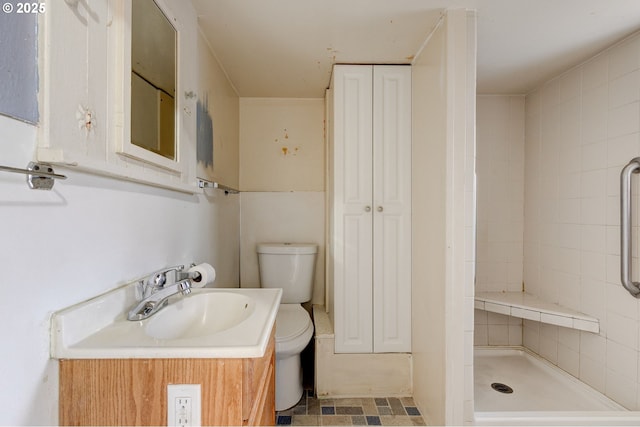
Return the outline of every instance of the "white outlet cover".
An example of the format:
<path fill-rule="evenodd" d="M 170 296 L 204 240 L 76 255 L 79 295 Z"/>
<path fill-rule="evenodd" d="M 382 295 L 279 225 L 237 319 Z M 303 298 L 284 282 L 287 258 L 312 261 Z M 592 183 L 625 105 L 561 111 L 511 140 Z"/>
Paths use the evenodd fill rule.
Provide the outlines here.
<path fill-rule="evenodd" d="M 183 427 L 197 427 L 201 426 L 201 384 L 169 384 L 167 387 L 167 426 Z M 191 398 L 191 413 L 189 418 L 190 422 L 186 424 L 179 424 L 177 420 L 176 403 L 179 398 Z"/>

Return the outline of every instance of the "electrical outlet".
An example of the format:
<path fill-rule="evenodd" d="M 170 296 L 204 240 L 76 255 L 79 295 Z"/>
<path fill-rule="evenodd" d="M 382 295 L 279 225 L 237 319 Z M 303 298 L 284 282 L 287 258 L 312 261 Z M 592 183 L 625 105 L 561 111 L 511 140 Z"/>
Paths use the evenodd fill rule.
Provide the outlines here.
<path fill-rule="evenodd" d="M 175 401 L 176 425 L 180 427 L 192 427 L 192 401 L 191 397 L 177 397 Z"/>
<path fill-rule="evenodd" d="M 178 427 L 196 427 L 201 426 L 201 384 L 171 384 L 167 386 L 167 425 Z"/>

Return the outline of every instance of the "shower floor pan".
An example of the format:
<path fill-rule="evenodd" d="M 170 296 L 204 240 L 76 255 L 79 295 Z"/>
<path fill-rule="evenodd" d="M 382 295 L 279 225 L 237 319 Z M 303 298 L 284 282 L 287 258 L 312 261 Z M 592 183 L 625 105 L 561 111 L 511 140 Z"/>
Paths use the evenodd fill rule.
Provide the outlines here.
<path fill-rule="evenodd" d="M 522 347 L 474 347 L 474 392 L 476 425 L 640 425 L 640 412 L 629 411 L 597 391 L 543 359 Z"/>

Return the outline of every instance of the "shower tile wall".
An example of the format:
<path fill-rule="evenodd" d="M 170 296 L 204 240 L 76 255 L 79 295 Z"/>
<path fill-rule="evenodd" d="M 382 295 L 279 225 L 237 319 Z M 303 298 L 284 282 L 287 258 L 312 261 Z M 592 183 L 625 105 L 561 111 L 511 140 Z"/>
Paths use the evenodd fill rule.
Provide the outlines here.
<path fill-rule="evenodd" d="M 640 155 L 640 36 L 636 35 L 545 84 L 526 96 L 525 192 L 524 227 L 524 280 L 527 291 L 563 305 L 599 318 L 601 323 L 600 335 L 528 321 L 524 321 L 523 336 L 524 345 L 630 409 L 640 409 L 639 382 L 640 346 L 639 301 L 628 294 L 620 285 L 619 212 L 619 175 L 622 168 L 630 159 Z M 638 248 L 638 215 L 633 220 L 633 247 Z M 637 253 L 634 249 L 634 280 L 640 280 Z M 638 198 L 635 190 L 634 210 L 638 211 Z M 639 186 L 636 175 L 634 185 Z"/>
<path fill-rule="evenodd" d="M 523 263 L 524 184 L 525 96 L 477 96 L 477 161 L 476 165 L 477 181 L 477 229 L 476 292 L 491 291 L 520 291 L 522 287 Z M 476 310 L 474 339 L 475 345 L 522 345 L 522 319 Z"/>

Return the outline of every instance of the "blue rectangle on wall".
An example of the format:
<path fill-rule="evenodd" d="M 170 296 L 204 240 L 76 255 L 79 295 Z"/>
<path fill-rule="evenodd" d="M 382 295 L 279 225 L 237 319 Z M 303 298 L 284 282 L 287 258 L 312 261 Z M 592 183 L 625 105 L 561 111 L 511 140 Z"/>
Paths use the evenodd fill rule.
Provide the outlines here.
<path fill-rule="evenodd" d="M 18 9 L 26 3 L 5 0 L 2 4 L 2 11 L 0 11 L 0 114 L 8 116 L 34 124 L 38 123 L 38 103 L 37 99 L 38 89 L 37 34 L 38 13 L 26 13 Z"/>

